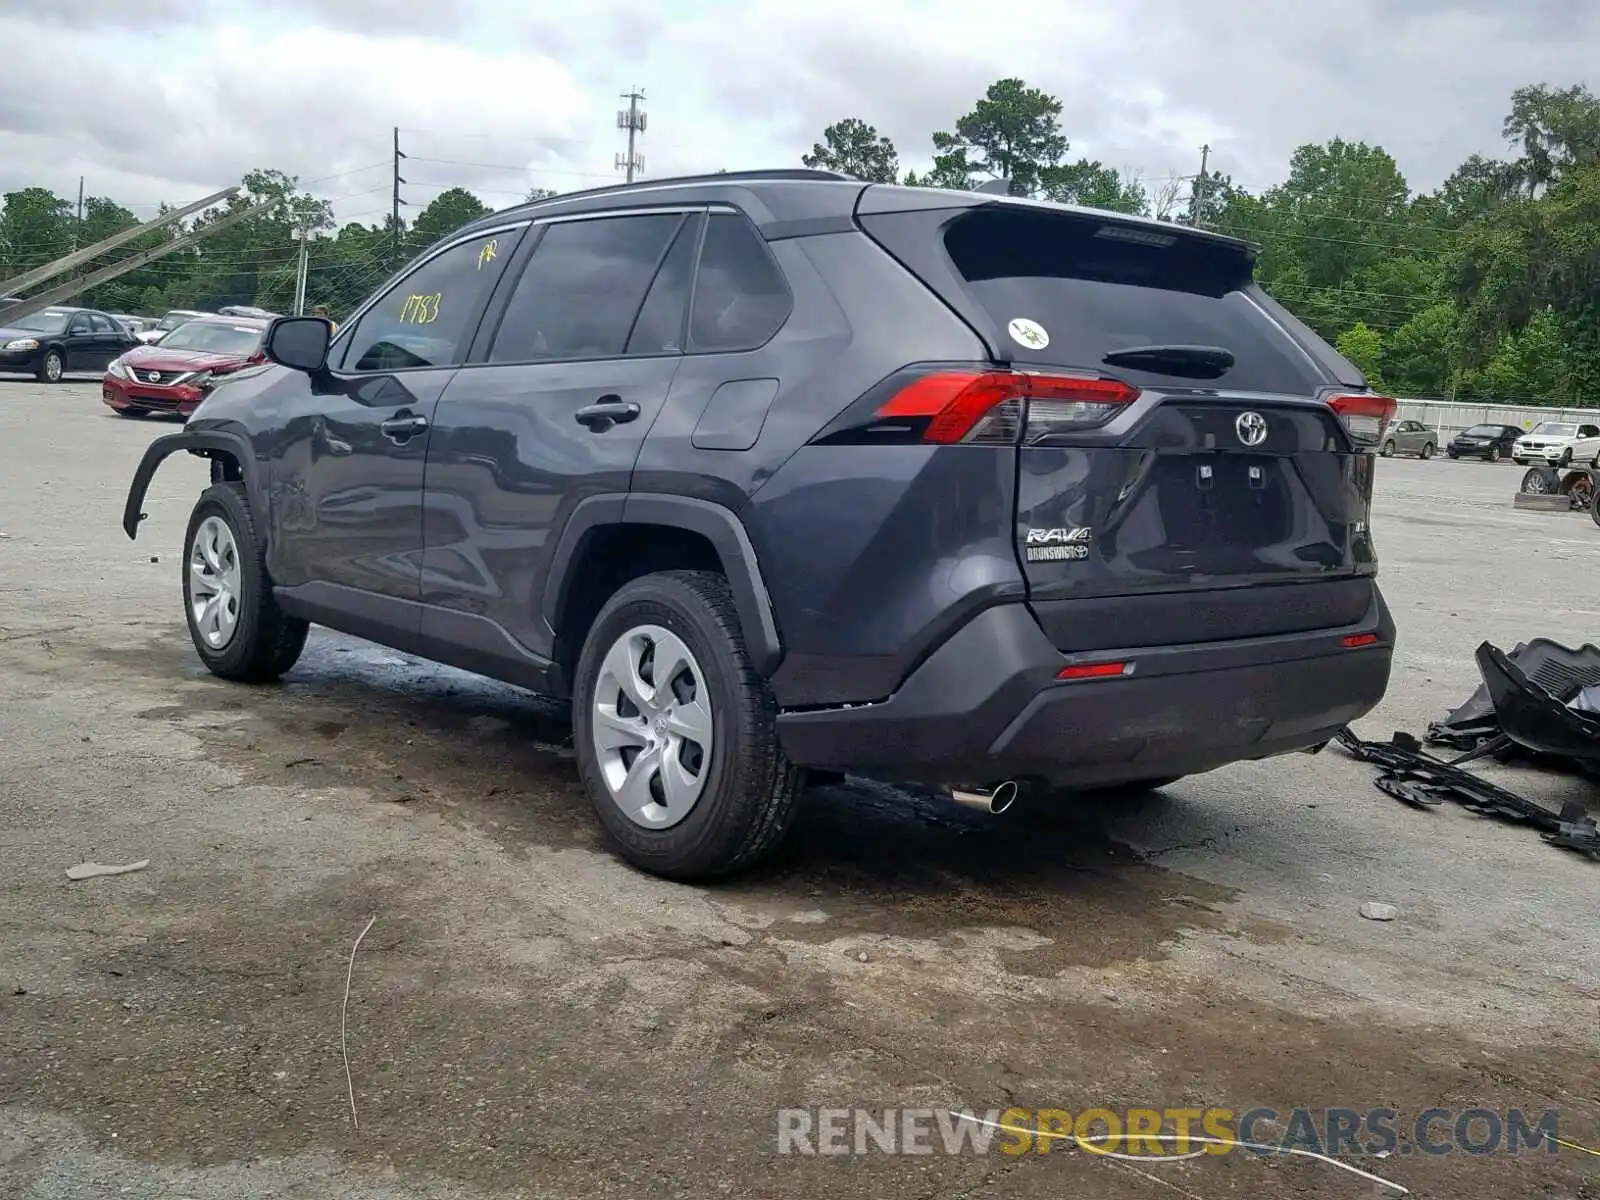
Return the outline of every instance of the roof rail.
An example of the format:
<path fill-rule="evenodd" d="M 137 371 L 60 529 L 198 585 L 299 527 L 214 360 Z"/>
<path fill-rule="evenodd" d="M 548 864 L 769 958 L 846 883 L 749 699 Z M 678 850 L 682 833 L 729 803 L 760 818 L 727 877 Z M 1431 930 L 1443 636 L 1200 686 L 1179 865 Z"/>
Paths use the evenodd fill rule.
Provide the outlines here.
<path fill-rule="evenodd" d="M 834 171 L 804 168 L 776 168 L 733 171 L 653 178 L 627 183 L 622 182 L 553 195 L 536 200 L 519 202 L 492 215 L 497 217 L 532 205 L 553 204 L 569 200 L 649 188 L 657 188 L 680 184 L 688 185 L 723 182 L 731 183 L 767 181 L 826 182 L 864 182 L 851 175 Z"/>

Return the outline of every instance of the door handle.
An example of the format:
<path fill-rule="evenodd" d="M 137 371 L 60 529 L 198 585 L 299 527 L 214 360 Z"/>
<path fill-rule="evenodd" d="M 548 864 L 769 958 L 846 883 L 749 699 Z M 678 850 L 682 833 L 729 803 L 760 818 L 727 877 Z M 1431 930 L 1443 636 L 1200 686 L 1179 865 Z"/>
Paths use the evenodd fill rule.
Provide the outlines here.
<path fill-rule="evenodd" d="M 402 443 L 426 431 L 428 427 L 428 421 L 421 415 L 401 414 L 382 422 L 379 427 L 384 436 L 398 443 Z"/>
<path fill-rule="evenodd" d="M 575 412 L 574 417 L 577 422 L 596 432 L 604 431 L 614 425 L 633 421 L 640 415 L 641 409 L 637 403 L 622 401 L 617 395 L 605 395 L 595 403 L 581 408 Z"/>

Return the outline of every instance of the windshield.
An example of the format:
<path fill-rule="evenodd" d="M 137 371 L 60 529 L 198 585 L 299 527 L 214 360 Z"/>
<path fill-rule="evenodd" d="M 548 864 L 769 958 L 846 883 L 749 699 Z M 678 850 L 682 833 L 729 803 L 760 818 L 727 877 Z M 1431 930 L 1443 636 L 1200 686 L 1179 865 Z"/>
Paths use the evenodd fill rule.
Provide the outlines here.
<path fill-rule="evenodd" d="M 259 348 L 264 330 L 249 326 L 235 325 L 212 321 L 191 321 L 178 327 L 160 342 L 162 350 L 188 350 L 243 357 L 248 357 Z"/>
<path fill-rule="evenodd" d="M 64 332 L 72 314 L 64 311 L 47 309 L 40 312 L 6 322 L 13 329 L 53 334 Z"/>
<path fill-rule="evenodd" d="M 1463 436 L 1496 437 L 1501 435 L 1504 427 L 1490 424 L 1472 426 L 1465 431 Z"/>
<path fill-rule="evenodd" d="M 1550 422 L 1541 422 L 1533 428 L 1532 433 L 1538 435 L 1561 437 L 1569 437 L 1575 434 L 1577 428 L 1574 424 Z"/>

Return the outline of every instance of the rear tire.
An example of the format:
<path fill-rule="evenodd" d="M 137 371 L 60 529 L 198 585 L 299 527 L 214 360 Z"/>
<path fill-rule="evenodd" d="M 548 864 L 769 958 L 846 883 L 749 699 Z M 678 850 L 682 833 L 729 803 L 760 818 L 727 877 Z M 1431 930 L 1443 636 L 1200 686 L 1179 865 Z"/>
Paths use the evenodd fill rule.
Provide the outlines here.
<path fill-rule="evenodd" d="M 274 681 L 291 668 L 301 655 L 309 632 L 309 622 L 288 616 L 278 607 L 265 565 L 263 548 L 243 484 L 225 481 L 205 489 L 192 511 L 184 546 L 182 590 L 187 624 L 199 658 L 212 673 L 229 681 L 255 683 Z"/>
<path fill-rule="evenodd" d="M 573 708 L 574 744 L 582 784 L 606 837 L 627 862 L 654 875 L 684 881 L 718 878 L 752 865 L 775 849 L 793 822 L 806 778 L 782 753 L 775 730 L 776 704 L 768 687 L 749 662 L 729 583 L 718 573 L 681 570 L 651 574 L 624 585 L 602 608 L 585 640 L 578 660 Z M 657 678 L 657 648 L 684 667 L 667 680 Z"/>

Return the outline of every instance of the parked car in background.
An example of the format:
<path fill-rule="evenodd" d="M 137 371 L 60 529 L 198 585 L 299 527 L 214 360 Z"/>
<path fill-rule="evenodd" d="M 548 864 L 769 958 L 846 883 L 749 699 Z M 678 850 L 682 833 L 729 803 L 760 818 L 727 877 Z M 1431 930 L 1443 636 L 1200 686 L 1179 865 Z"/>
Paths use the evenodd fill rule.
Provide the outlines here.
<path fill-rule="evenodd" d="M 1526 465 L 1531 461 L 1538 461 L 1553 466 L 1565 466 L 1578 462 L 1600 467 L 1600 424 L 1580 422 L 1544 421 L 1517 439 L 1513 447 L 1513 457 L 1517 465 Z"/>
<path fill-rule="evenodd" d="M 108 314 L 95 310 L 70 307 L 52 307 L 8 322 L 0 314 L 0 371 L 30 373 L 43 382 L 56 383 L 68 372 L 103 371 L 111 361 L 139 344 L 137 337 Z"/>
<path fill-rule="evenodd" d="M 1392 426 L 1381 448 L 1381 454 L 1386 458 L 1397 453 L 1413 454 L 1422 459 L 1430 459 L 1437 448 L 1437 434 L 1416 420 L 1402 420 Z"/>
<path fill-rule="evenodd" d="M 255 306 L 245 305 L 229 305 L 221 307 L 218 311 L 218 315 L 271 319 L 279 314 Z"/>
<path fill-rule="evenodd" d="M 1446 453 L 1452 460 L 1467 457 L 1481 458 L 1491 463 L 1512 455 L 1514 443 L 1525 433 L 1520 427 L 1500 424 L 1479 424 L 1464 430 L 1456 435 L 1447 445 Z"/>
<path fill-rule="evenodd" d="M 153 328 L 148 328 L 140 333 L 139 337 L 142 342 L 149 344 L 157 343 L 168 334 L 186 322 L 197 317 L 213 315 L 195 310 L 169 310 Z"/>
<path fill-rule="evenodd" d="M 215 379 L 264 360 L 262 341 L 270 322 L 253 318 L 215 316 L 192 319 L 166 335 L 159 344 L 137 346 L 110 364 L 102 381 L 102 401 L 122 416 L 141 416 L 156 412 L 188 415 L 202 402 Z"/>
<path fill-rule="evenodd" d="M 809 775 L 846 771 L 946 785 L 994 811 L 1016 794 L 1160 784 L 1233 762 L 1319 747 L 1384 697 L 1395 639 L 1368 531 L 1375 463 L 1354 428 L 1381 444 L 1395 400 L 1370 393 L 1359 370 L 1254 283 L 1252 246 L 1203 229 L 1002 196 L 863 183 L 835 173 L 789 170 L 658 180 L 509 208 L 448 235 L 354 313 L 334 340 L 321 317 L 277 318 L 268 336 L 270 365 L 219 384 L 182 431 L 153 441 L 133 476 L 122 527 L 136 533 L 151 476 L 168 454 L 208 456 L 212 483 L 195 500 L 185 541 L 180 606 L 201 662 L 223 679 L 269 681 L 293 667 L 314 621 L 516 683 L 571 704 L 578 775 L 611 844 L 637 866 L 678 879 L 722 875 L 771 851 L 792 821 Z"/>
<path fill-rule="evenodd" d="M 116 313 L 111 316 L 136 336 L 153 323 L 142 317 L 129 314 Z"/>

